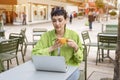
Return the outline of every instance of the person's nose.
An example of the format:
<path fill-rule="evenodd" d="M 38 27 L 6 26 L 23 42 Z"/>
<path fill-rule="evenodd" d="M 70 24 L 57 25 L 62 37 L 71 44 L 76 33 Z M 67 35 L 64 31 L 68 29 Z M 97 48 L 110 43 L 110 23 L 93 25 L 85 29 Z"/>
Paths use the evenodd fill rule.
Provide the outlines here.
<path fill-rule="evenodd" d="M 57 20 L 56 23 L 58 25 L 61 23 Z"/>

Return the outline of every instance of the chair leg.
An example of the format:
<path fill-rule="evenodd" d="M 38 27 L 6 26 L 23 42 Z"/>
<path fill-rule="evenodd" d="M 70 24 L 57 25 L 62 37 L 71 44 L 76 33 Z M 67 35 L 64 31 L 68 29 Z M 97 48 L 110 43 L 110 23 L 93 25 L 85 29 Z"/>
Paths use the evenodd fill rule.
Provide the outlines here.
<path fill-rule="evenodd" d="M 19 64 L 18 57 L 16 55 L 16 60 L 18 66 Z"/>
<path fill-rule="evenodd" d="M 6 71 L 5 70 L 3 61 L 0 60 L 0 72 Z"/>
<path fill-rule="evenodd" d="M 104 60 L 104 49 L 102 49 L 102 63 Z"/>
<path fill-rule="evenodd" d="M 96 65 L 97 65 L 98 60 L 100 61 L 100 55 L 99 55 L 100 54 L 100 50 L 99 49 L 97 50 L 97 56 L 96 56 Z M 98 59 L 99 58 L 99 59 Z"/>
<path fill-rule="evenodd" d="M 32 46 L 34 49 L 34 44 Z"/>
<path fill-rule="evenodd" d="M 12 61 L 10 60 L 11 65 L 12 63 Z"/>
<path fill-rule="evenodd" d="M 110 52 L 110 50 L 107 50 L 107 57 L 110 59 L 109 62 L 113 61 L 112 60 L 112 59 L 109 54 Z"/>
<path fill-rule="evenodd" d="M 21 53 L 23 61 L 24 62 L 25 62 L 24 57 L 23 48 L 23 44 L 21 47 Z"/>
<path fill-rule="evenodd" d="M 25 62 L 24 55 L 23 51 L 21 51 L 21 55 L 22 55 L 23 62 Z"/>
<path fill-rule="evenodd" d="M 27 45 L 28 44 L 25 44 L 24 53 L 24 57 L 26 55 Z"/>
<path fill-rule="evenodd" d="M 110 50 L 107 50 L 107 57 L 109 57 L 109 54 Z"/>
<path fill-rule="evenodd" d="M 87 51 L 88 49 L 87 53 L 89 54 L 86 55 L 89 55 L 90 47 L 89 45 Z"/>
<path fill-rule="evenodd" d="M 7 68 L 9 71 L 9 60 L 7 60 Z"/>

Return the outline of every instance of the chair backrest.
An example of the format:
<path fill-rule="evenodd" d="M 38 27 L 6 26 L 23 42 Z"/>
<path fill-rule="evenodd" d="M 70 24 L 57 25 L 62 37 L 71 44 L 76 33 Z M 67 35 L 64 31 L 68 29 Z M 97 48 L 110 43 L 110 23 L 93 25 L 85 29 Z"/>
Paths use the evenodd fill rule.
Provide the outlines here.
<path fill-rule="evenodd" d="M 110 34 L 105 33 L 107 34 L 103 33 L 105 34 L 102 33 L 99 33 L 98 36 L 98 45 L 102 45 L 106 47 L 118 46 L 117 45 L 117 36 L 107 36 Z"/>
<path fill-rule="evenodd" d="M 33 28 L 33 43 L 35 40 L 35 42 L 39 40 L 40 36 L 45 32 L 47 32 L 47 29 L 45 28 Z"/>
<path fill-rule="evenodd" d="M 117 36 L 107 36 L 107 32 L 106 35 L 104 35 L 105 33 L 104 34 L 100 33 L 98 35 L 98 41 L 102 43 L 117 43 Z M 101 36 L 101 34 L 102 34 L 102 35 Z M 109 35 L 109 34 L 108 33 L 108 35 Z"/>
<path fill-rule="evenodd" d="M 110 32 L 117 33 L 118 27 L 117 23 L 116 25 L 114 24 L 108 24 L 107 23 L 105 32 L 110 33 Z"/>
<path fill-rule="evenodd" d="M 18 38 L 14 38 L 14 39 L 5 40 L 1 42 L 0 43 L 0 53 L 11 53 L 16 52 L 17 54 L 18 48 L 19 39 Z"/>
<path fill-rule="evenodd" d="M 25 35 L 26 31 L 26 28 L 22 28 L 20 34 Z"/>
<path fill-rule="evenodd" d="M 19 44 L 23 44 L 24 42 L 24 36 L 22 34 L 14 33 L 10 33 L 9 38 L 10 39 L 19 38 Z"/>
<path fill-rule="evenodd" d="M 33 28 L 33 32 L 46 32 L 48 30 L 45 28 Z"/>
<path fill-rule="evenodd" d="M 28 42 L 28 40 L 26 36 L 26 28 L 22 28 L 20 33 L 24 38 L 24 42 Z"/>
<path fill-rule="evenodd" d="M 47 29 L 45 28 L 33 28 L 33 36 L 40 36 L 45 32 L 47 32 Z"/>
<path fill-rule="evenodd" d="M 88 43 L 92 43 L 91 42 L 88 31 L 82 31 L 81 33 L 83 41 L 84 44 Z"/>

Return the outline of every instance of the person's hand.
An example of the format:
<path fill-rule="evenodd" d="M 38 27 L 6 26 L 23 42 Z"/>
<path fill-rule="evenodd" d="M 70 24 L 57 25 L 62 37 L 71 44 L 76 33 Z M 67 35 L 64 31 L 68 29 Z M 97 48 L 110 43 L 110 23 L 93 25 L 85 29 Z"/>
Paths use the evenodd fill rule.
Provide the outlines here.
<path fill-rule="evenodd" d="M 74 40 L 68 39 L 67 40 L 68 47 L 69 46 L 73 48 L 76 53 L 78 49 L 78 46 Z"/>
<path fill-rule="evenodd" d="M 54 45 L 52 45 L 49 49 L 50 52 L 56 49 L 57 49 L 57 48 L 62 46 L 62 43 L 58 40 L 60 39 L 55 39 Z"/>
<path fill-rule="evenodd" d="M 53 47 L 54 49 L 58 49 L 57 48 L 62 46 L 62 45 L 59 40 L 60 39 L 56 39 L 54 44 Z"/>

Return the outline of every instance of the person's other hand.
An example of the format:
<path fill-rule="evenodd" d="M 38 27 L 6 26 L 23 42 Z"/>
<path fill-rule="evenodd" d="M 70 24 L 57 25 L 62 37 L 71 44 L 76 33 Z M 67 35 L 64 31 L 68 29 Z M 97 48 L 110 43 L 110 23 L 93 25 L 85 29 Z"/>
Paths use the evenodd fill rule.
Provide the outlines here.
<path fill-rule="evenodd" d="M 68 46 L 72 47 L 76 53 L 77 49 L 78 51 L 78 46 L 74 40 L 68 39 L 67 42 Z"/>

